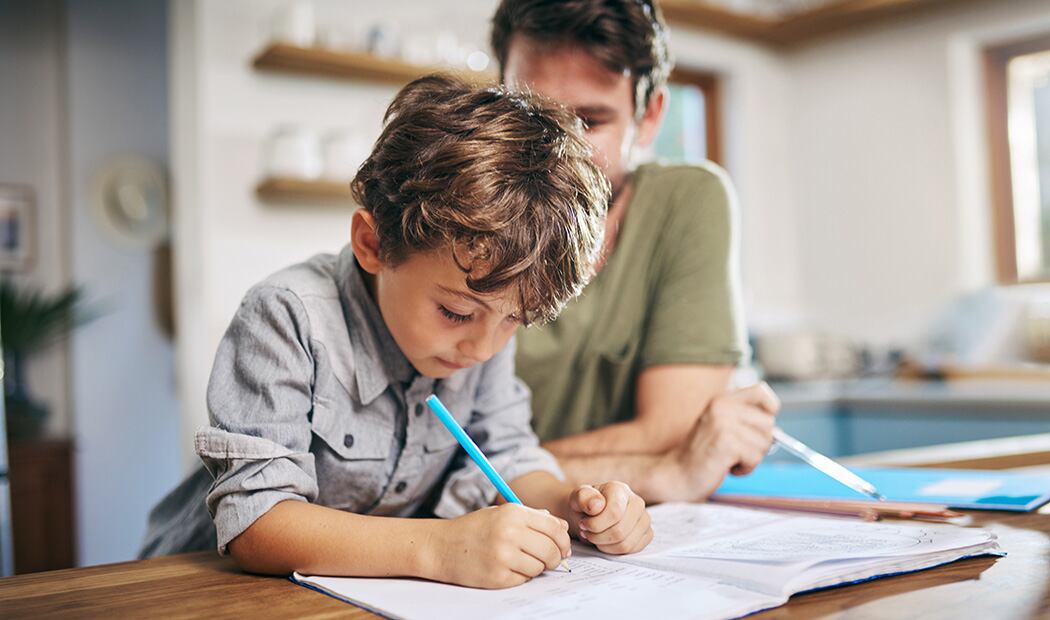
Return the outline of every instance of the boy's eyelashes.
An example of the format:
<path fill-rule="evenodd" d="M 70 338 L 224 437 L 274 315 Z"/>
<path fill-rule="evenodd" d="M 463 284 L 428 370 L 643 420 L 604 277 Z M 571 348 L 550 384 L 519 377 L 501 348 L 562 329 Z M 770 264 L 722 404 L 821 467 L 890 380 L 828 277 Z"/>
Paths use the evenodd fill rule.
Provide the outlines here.
<path fill-rule="evenodd" d="M 447 319 L 455 323 L 462 323 L 471 319 L 473 315 L 471 314 L 460 314 L 452 311 L 442 304 L 438 304 L 439 312 Z"/>
<path fill-rule="evenodd" d="M 442 304 L 438 304 L 439 312 L 448 320 L 458 324 L 466 322 L 470 320 L 474 317 L 473 313 L 467 314 L 461 314 L 449 309 L 449 308 Z M 512 323 L 517 324 L 522 322 L 520 317 L 517 313 L 507 316 L 505 320 Z"/>

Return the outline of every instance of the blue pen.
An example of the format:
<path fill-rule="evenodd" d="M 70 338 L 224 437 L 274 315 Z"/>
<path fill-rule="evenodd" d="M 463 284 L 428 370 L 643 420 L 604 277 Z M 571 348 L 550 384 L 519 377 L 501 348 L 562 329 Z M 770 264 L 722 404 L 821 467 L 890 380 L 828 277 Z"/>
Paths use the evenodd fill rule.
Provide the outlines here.
<path fill-rule="evenodd" d="M 431 395 L 426 399 L 426 403 L 487 477 L 497 489 L 507 503 L 523 504 L 506 482 L 494 468 L 488 459 L 473 440 L 471 439 L 436 395 Z"/>
<path fill-rule="evenodd" d="M 474 441 L 467 434 L 436 395 L 432 394 L 425 402 L 478 466 L 489 480 L 496 488 L 506 502 L 515 504 L 524 505 L 498 472 L 494 468 L 488 459 Z M 570 570 L 564 560 L 561 565 L 566 571 Z"/>

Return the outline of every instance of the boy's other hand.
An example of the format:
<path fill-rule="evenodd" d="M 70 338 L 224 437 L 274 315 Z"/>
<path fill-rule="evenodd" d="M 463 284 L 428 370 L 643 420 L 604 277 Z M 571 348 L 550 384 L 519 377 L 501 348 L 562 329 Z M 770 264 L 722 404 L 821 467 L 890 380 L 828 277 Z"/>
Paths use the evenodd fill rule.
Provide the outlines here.
<path fill-rule="evenodd" d="M 436 580 L 472 587 L 495 589 L 519 585 L 547 570 L 554 570 L 571 552 L 571 543 L 568 532 L 568 523 L 544 510 L 538 510 L 515 504 L 504 504 L 482 509 L 442 523 L 443 527 L 438 530 L 434 574 L 430 577 Z"/>
<path fill-rule="evenodd" d="M 594 486 L 584 485 L 572 490 L 569 503 L 573 522 L 581 538 L 593 544 L 602 552 L 613 554 L 625 554 L 639 551 L 647 546 L 653 537 L 650 518 L 643 499 L 622 482 L 614 481 Z"/>

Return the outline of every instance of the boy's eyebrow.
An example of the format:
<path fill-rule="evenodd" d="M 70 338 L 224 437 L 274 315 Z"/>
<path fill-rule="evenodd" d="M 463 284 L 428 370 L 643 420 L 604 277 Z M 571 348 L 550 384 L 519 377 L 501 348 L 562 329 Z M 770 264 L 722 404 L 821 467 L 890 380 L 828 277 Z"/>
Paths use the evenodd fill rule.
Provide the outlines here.
<path fill-rule="evenodd" d="M 593 116 L 614 115 L 615 111 L 612 107 L 604 105 L 586 105 L 573 108 L 574 114 L 581 117 L 586 116 Z"/>
<path fill-rule="evenodd" d="M 447 293 L 459 297 L 479 304 L 487 310 L 491 312 L 492 308 L 482 299 L 472 294 L 457 290 L 448 288 L 442 285 L 438 284 L 438 288 Z"/>

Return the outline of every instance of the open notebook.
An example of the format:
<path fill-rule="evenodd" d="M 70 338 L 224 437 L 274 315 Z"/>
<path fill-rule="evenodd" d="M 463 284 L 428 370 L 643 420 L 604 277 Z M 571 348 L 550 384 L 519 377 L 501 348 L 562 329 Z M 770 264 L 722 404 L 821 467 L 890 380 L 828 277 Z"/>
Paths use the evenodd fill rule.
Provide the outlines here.
<path fill-rule="evenodd" d="M 794 593 L 928 568 L 975 555 L 1002 554 L 991 531 L 946 525 L 887 522 L 871 523 L 850 519 L 804 516 L 710 504 L 665 504 L 651 508 L 655 539 L 644 552 L 628 556 L 608 556 L 576 543 L 570 561 L 571 573 L 550 571 L 521 586 L 504 590 L 481 590 L 411 579 L 343 578 L 293 575 L 293 581 L 386 616 L 397 618 L 454 618 L 458 620 L 508 618 L 644 617 L 683 618 L 733 618 L 783 604 Z"/>

